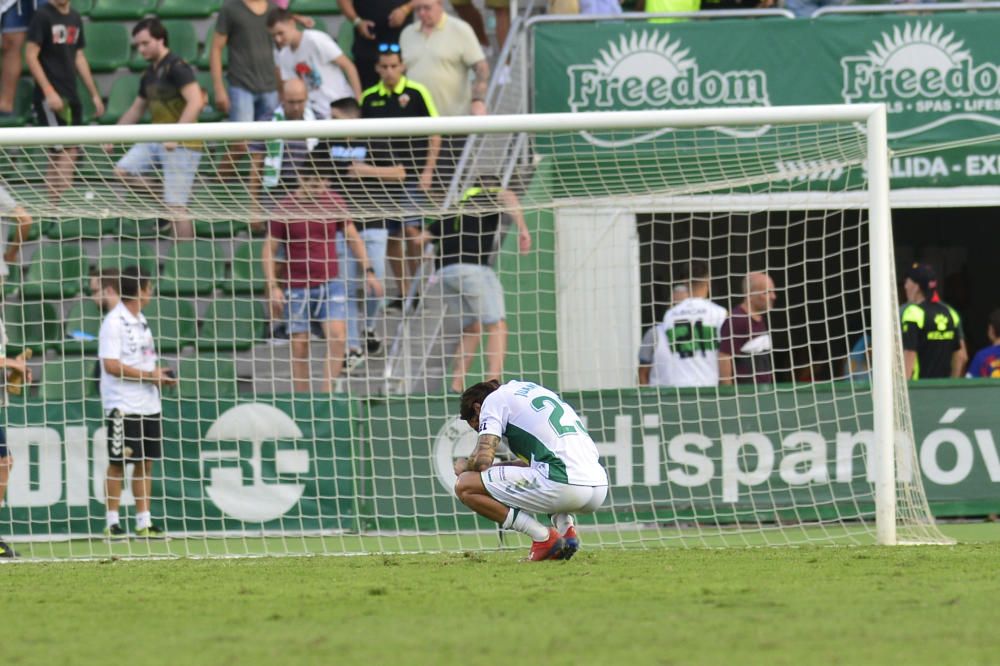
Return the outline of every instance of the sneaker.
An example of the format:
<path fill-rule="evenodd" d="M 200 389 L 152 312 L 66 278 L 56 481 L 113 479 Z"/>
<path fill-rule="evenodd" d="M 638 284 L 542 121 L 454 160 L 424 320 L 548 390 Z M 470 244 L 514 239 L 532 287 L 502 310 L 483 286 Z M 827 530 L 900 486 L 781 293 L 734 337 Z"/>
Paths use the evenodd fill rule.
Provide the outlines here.
<path fill-rule="evenodd" d="M 19 555 L 6 543 L 0 540 L 0 558 L 15 558 Z"/>
<path fill-rule="evenodd" d="M 540 542 L 533 542 L 530 550 L 528 559 L 529 561 L 554 560 L 563 559 L 563 553 L 566 545 L 564 540 L 555 529 L 550 527 L 549 530 L 549 537 L 546 541 Z"/>
<path fill-rule="evenodd" d="M 563 535 L 563 537 L 565 544 L 563 551 L 563 559 L 569 559 L 579 550 L 580 542 L 574 526 L 570 525 Z"/>
<path fill-rule="evenodd" d="M 344 367 L 347 374 L 349 374 L 358 369 L 365 361 L 365 353 L 360 349 L 350 349 L 345 359 L 345 363 Z"/>
<path fill-rule="evenodd" d="M 383 342 L 374 329 L 367 329 L 365 334 L 366 340 L 366 349 L 369 354 L 377 354 L 381 352 L 383 346 Z"/>
<path fill-rule="evenodd" d="M 117 523 L 107 527 L 106 527 L 103 533 L 106 541 L 112 542 L 113 541 L 119 541 L 128 539 L 127 533 Z"/>
<path fill-rule="evenodd" d="M 168 538 L 163 530 L 151 524 L 148 527 L 136 530 L 135 536 L 138 538 L 154 540 L 168 540 Z"/>

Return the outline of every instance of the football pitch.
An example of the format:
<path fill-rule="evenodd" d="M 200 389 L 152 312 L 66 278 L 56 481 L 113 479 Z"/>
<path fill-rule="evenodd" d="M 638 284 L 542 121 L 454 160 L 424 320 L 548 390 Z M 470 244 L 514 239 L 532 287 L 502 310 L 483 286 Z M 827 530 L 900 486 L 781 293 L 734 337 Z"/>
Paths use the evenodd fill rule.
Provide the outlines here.
<path fill-rule="evenodd" d="M 19 563 L 0 566 L 4 627 L 0 650 L 5 664 L 305 664 L 953 664 L 997 663 L 1000 646 L 996 625 L 1000 617 L 1000 524 L 961 524 L 942 527 L 959 545 L 882 548 L 868 546 L 707 549 L 585 549 L 569 562 L 525 563 L 522 552 L 460 552 L 451 554 L 231 559 L 107 559 L 84 562 Z"/>

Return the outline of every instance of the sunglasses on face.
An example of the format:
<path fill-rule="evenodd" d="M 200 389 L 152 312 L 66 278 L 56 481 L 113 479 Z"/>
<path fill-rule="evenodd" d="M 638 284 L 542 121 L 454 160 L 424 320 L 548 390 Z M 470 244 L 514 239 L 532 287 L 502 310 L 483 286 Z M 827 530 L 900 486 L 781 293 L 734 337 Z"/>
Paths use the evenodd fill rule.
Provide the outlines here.
<path fill-rule="evenodd" d="M 380 53 L 400 53 L 400 46 L 397 44 L 379 44 L 378 49 Z"/>

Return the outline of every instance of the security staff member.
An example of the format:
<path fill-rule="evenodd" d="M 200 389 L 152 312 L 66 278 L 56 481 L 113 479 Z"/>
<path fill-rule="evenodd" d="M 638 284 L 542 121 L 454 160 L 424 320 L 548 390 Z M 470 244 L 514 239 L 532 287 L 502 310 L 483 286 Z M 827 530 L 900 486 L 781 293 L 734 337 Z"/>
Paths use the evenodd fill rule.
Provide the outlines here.
<path fill-rule="evenodd" d="M 967 358 L 960 316 L 953 308 L 941 301 L 936 292 L 937 280 L 933 270 L 929 265 L 916 263 L 907 272 L 904 287 L 908 302 L 901 314 L 905 372 L 905 376 L 910 379 L 961 377 Z"/>

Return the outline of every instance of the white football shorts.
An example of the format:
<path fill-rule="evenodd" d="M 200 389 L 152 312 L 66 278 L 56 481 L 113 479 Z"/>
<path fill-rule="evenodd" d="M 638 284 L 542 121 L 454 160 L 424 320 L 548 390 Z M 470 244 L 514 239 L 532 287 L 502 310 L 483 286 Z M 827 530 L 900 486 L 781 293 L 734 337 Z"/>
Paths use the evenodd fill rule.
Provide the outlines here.
<path fill-rule="evenodd" d="M 536 469 L 529 467 L 505 466 L 496 465 L 482 472 L 480 476 L 489 495 L 504 505 L 537 514 L 576 513 L 592 513 L 603 504 L 608 492 L 608 486 L 590 486 L 572 485 L 552 481 Z"/>

